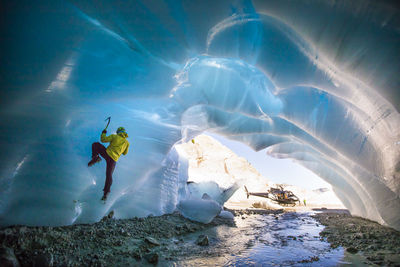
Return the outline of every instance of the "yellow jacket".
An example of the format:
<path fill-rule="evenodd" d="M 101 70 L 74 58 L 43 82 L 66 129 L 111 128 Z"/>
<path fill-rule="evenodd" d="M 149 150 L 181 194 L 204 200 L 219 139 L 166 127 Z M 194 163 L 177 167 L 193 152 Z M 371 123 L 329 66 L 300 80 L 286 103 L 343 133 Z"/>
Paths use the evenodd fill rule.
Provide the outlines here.
<path fill-rule="evenodd" d="M 102 132 L 101 137 L 101 142 L 105 143 L 110 141 L 110 145 L 107 147 L 106 151 L 109 156 L 115 161 L 117 162 L 122 153 L 123 154 L 126 155 L 128 152 L 129 146 L 129 142 L 125 139 L 129 136 L 126 133 L 112 134 L 110 136 L 106 136 L 106 134 Z"/>

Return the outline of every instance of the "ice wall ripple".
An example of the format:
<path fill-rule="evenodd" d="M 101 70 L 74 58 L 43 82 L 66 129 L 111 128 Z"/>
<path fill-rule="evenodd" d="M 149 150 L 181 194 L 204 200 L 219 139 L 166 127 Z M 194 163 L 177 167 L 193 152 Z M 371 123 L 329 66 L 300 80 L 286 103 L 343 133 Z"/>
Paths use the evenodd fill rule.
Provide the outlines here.
<path fill-rule="evenodd" d="M 4 54 L 2 88 L 10 88 L 9 93 L 2 92 L 0 113 L 3 118 L 0 122 L 0 163 L 1 169 L 0 224 L 61 225 L 97 221 L 111 209 L 121 218 L 171 212 L 180 200 L 186 198 L 187 162 L 173 150 L 174 144 L 188 140 L 204 131 L 213 131 L 244 143 L 257 150 L 268 148 L 269 153 L 277 157 L 294 159 L 330 183 L 351 212 L 400 229 L 400 135 L 400 116 L 397 109 L 398 83 L 399 60 L 395 48 L 399 42 L 398 9 L 372 1 L 356 2 L 361 7 L 356 13 L 353 5 L 341 0 L 335 6 L 329 1 L 299 1 L 294 4 L 283 1 L 210 1 L 192 2 L 170 1 L 155 4 L 151 1 L 112 1 L 100 6 L 93 1 L 43 1 L 33 4 L 28 1 L 8 6 L 4 34 L 8 53 Z M 109 202 L 104 206 L 99 200 L 104 179 L 104 162 L 92 169 L 85 167 L 90 155 L 90 144 L 98 139 L 104 119 L 112 115 L 112 128 L 124 125 L 130 136 L 132 151 L 118 163 Z M 30 40 L 24 48 L 21 40 Z"/>

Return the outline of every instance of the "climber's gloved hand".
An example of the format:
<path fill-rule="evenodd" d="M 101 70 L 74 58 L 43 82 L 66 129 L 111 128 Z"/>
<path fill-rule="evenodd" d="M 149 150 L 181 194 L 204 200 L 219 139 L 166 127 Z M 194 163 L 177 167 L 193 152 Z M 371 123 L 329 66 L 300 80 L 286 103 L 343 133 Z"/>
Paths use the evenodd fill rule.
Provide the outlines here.
<path fill-rule="evenodd" d="M 108 131 L 104 129 L 102 132 L 102 134 L 106 134 L 107 132 Z"/>

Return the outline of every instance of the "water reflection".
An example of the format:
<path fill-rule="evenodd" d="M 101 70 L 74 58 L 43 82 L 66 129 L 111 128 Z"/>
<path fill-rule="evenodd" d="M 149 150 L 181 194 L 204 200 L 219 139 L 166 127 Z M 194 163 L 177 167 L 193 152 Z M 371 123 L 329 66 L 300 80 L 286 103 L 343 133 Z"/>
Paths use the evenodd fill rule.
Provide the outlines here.
<path fill-rule="evenodd" d="M 235 217 L 235 227 L 230 227 L 225 225 L 219 226 L 207 230 L 202 234 L 207 234 L 210 240 L 210 245 L 206 247 L 197 246 L 194 241 L 200 233 L 196 233 L 186 236 L 183 241 L 185 245 L 179 249 L 183 255 L 179 260 L 166 264 L 172 266 L 339 266 L 355 264 L 363 266 L 358 257 L 346 255 L 343 248 L 332 249 L 329 243 L 319 238 L 319 232 L 323 230 L 322 226 L 310 216 L 311 212 L 297 213 L 292 212 L 275 215 L 244 215 Z"/>

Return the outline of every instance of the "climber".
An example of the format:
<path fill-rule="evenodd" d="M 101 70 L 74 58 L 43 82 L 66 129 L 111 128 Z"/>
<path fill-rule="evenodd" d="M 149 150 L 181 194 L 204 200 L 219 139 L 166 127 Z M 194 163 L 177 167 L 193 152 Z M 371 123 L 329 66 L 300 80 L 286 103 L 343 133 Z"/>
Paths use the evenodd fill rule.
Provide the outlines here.
<path fill-rule="evenodd" d="M 101 142 L 105 143 L 110 141 L 110 145 L 106 149 L 103 145 L 98 142 L 92 143 L 92 158 L 88 165 L 90 167 L 96 163 L 101 161 L 100 154 L 106 161 L 107 166 L 106 169 L 106 176 L 105 185 L 103 190 L 104 192 L 103 196 L 101 200 L 106 201 L 107 197 L 109 193 L 112 182 L 112 175 L 114 171 L 116 163 L 121 155 L 122 154 L 126 155 L 128 153 L 129 143 L 126 139 L 128 136 L 124 128 L 120 126 L 117 130 L 116 134 L 111 134 L 110 136 L 106 136 L 106 129 L 103 130 L 101 136 Z"/>

